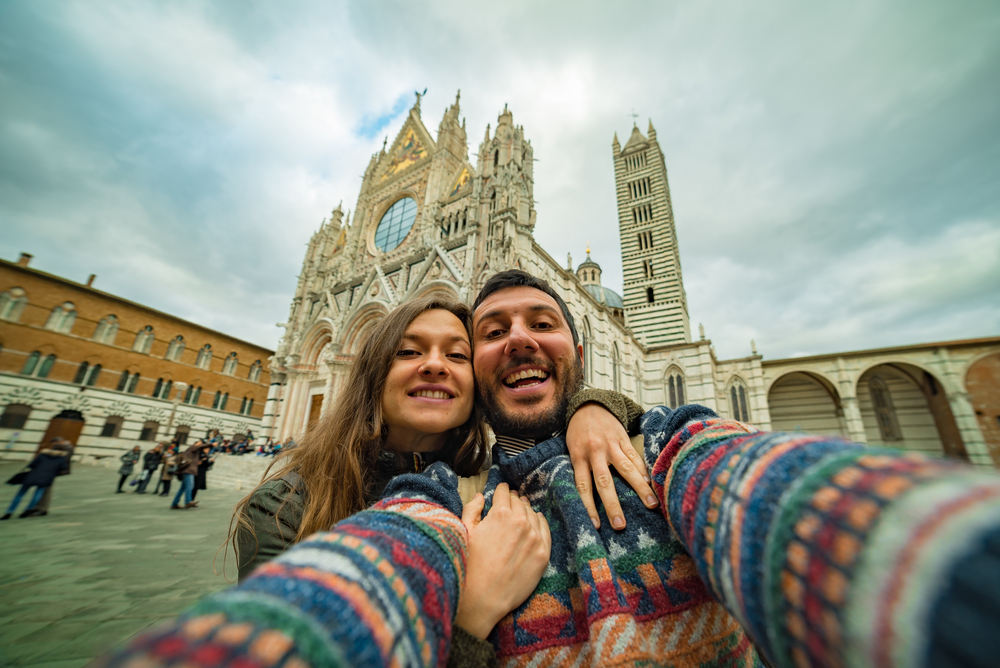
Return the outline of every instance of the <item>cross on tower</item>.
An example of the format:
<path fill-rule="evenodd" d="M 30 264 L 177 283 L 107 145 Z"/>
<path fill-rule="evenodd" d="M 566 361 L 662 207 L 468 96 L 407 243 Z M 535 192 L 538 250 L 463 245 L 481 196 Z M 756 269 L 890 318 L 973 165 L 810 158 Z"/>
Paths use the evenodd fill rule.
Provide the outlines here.
<path fill-rule="evenodd" d="M 637 128 L 636 118 L 637 120 L 638 116 L 634 111 L 634 108 L 632 108 L 632 112 L 630 115 L 633 119 L 633 123 Z"/>

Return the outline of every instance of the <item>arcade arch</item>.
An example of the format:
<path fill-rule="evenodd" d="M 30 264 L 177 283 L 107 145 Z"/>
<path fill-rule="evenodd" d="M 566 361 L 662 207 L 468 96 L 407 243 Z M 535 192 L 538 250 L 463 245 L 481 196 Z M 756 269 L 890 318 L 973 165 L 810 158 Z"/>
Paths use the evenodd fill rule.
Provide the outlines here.
<path fill-rule="evenodd" d="M 864 371 L 859 378 L 856 392 L 867 443 L 873 446 L 895 447 L 936 456 L 944 455 L 969 460 L 943 387 L 938 379 L 928 371 L 912 364 L 890 362 L 875 365 Z"/>
<path fill-rule="evenodd" d="M 848 438 L 848 432 L 840 397 L 833 383 L 822 375 L 806 371 L 792 371 L 781 376 L 772 383 L 767 396 L 767 401 L 771 419 L 771 430 L 776 431 L 798 431 L 819 435 L 832 435 Z"/>

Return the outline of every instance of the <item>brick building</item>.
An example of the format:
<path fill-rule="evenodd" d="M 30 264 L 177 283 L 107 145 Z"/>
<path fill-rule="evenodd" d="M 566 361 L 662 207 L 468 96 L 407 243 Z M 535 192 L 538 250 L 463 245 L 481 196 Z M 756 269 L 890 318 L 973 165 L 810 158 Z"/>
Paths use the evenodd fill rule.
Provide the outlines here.
<path fill-rule="evenodd" d="M 266 366 L 272 351 L 93 288 L 94 275 L 84 285 L 28 267 L 31 256 L 23 253 L 17 264 L 0 259 L 0 431 L 2 456 L 28 459 L 44 441 L 59 434 L 77 443 L 78 455 L 98 457 L 117 455 L 139 442 L 200 437 L 217 428 L 225 438 L 259 431 L 270 378 Z"/>

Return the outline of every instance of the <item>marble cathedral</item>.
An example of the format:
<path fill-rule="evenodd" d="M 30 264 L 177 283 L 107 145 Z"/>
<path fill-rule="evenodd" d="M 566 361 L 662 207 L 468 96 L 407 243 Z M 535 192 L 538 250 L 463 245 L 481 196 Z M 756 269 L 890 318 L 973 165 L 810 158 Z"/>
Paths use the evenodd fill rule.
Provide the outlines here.
<path fill-rule="evenodd" d="M 270 363 L 271 385 L 262 425 L 263 434 L 277 439 L 296 438 L 331 404 L 368 329 L 396 304 L 437 291 L 470 304 L 490 274 L 515 266 L 545 279 L 561 292 L 575 317 L 585 351 L 585 377 L 589 386 L 621 390 L 645 406 L 701 403 L 724 415 L 768 429 L 797 429 L 963 457 L 985 467 L 1000 459 L 1000 431 L 994 440 L 974 405 L 990 400 L 971 395 L 967 386 L 973 365 L 1000 360 L 1000 339 L 984 339 L 767 361 L 755 352 L 740 359 L 719 360 L 703 330 L 692 339 L 664 156 L 651 121 L 645 135 L 635 126 L 623 147 L 616 136 L 612 143 L 624 279 L 622 296 L 601 285 L 601 268 L 589 257 L 577 267 L 561 265 L 535 242 L 533 147 L 506 106 L 492 129 L 488 124 L 474 164 L 469 158 L 465 122 L 460 117 L 459 98 L 446 110 L 434 137 L 422 122 L 419 96 L 392 145 L 373 156 L 366 168 L 353 219 L 338 206 L 310 240 L 284 334 Z"/>

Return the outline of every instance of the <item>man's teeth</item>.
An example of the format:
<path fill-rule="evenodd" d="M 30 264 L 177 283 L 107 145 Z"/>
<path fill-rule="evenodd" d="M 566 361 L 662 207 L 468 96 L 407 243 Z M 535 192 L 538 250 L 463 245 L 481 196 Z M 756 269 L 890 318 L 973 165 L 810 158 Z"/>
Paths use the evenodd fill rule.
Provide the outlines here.
<path fill-rule="evenodd" d="M 539 383 L 545 380 L 549 377 L 549 373 L 542 370 L 530 369 L 515 373 L 508 377 L 504 382 L 507 386 L 512 386 L 518 381 L 526 379 L 532 379 L 537 381 L 535 384 Z"/>
<path fill-rule="evenodd" d="M 452 397 L 448 393 L 441 391 L 417 391 L 412 394 L 412 396 L 429 398 L 436 399 L 448 399 Z"/>

